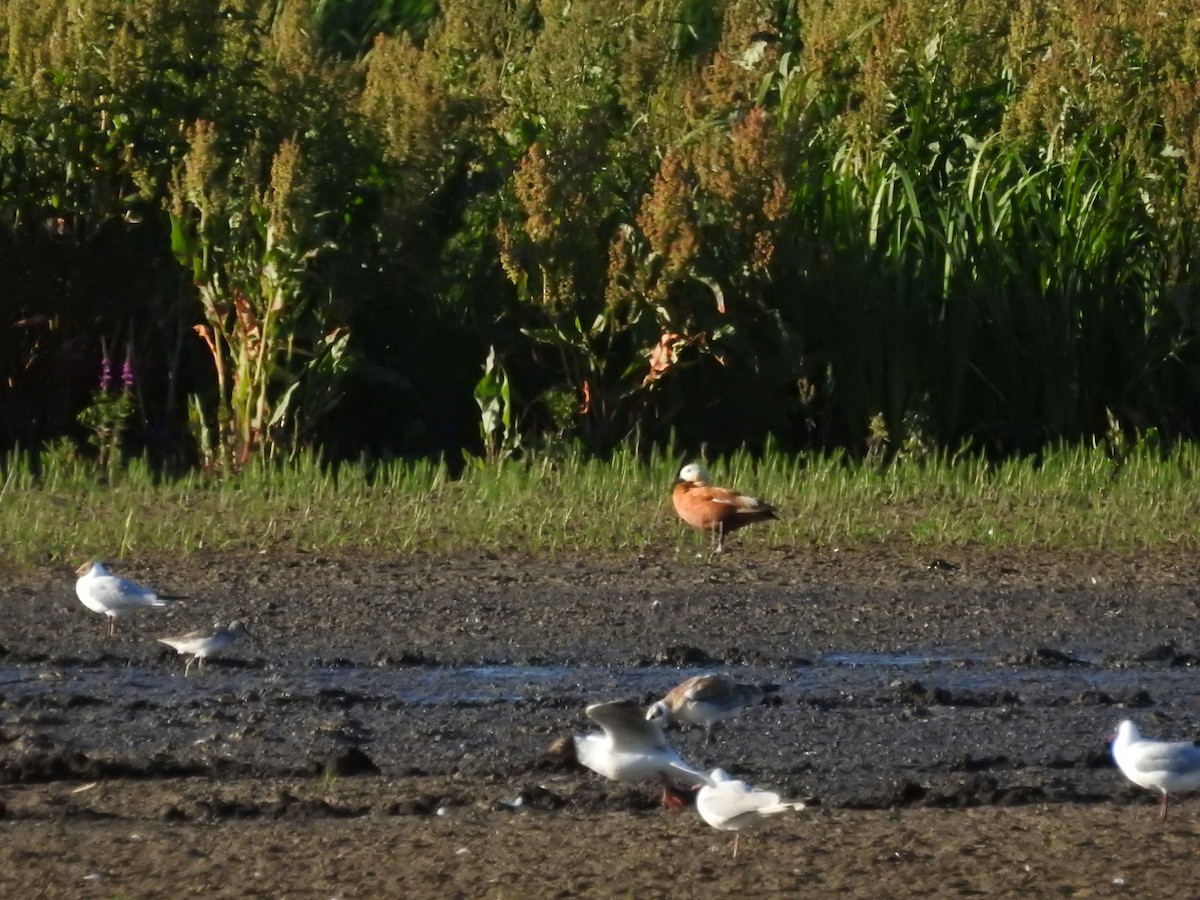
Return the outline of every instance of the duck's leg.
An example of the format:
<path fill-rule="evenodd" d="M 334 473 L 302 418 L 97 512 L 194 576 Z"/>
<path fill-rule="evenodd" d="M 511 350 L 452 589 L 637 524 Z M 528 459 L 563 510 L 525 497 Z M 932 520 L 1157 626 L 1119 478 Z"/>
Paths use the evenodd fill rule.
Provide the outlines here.
<path fill-rule="evenodd" d="M 723 553 L 723 538 L 724 532 L 723 521 L 718 520 L 712 528 L 713 538 L 712 546 L 710 552 L 710 557 L 719 554 Z"/>
<path fill-rule="evenodd" d="M 1165 823 L 1168 817 L 1169 795 L 1167 791 L 1163 790 L 1162 793 L 1162 798 L 1158 820 L 1161 823 Z"/>

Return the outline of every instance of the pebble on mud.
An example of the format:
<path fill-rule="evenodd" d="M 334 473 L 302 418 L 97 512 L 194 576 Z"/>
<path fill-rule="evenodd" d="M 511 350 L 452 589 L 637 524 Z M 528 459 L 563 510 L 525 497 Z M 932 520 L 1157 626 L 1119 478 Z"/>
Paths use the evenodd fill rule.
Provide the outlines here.
<path fill-rule="evenodd" d="M 323 759 L 314 761 L 313 769 L 318 774 L 332 775 L 338 777 L 347 777 L 368 774 L 377 775 L 381 773 L 380 768 L 360 749 L 356 747 L 349 747 L 333 753 Z"/>
<path fill-rule="evenodd" d="M 180 822 L 187 821 L 187 814 L 176 805 L 172 804 L 167 804 L 160 808 L 157 818 L 163 822 Z"/>

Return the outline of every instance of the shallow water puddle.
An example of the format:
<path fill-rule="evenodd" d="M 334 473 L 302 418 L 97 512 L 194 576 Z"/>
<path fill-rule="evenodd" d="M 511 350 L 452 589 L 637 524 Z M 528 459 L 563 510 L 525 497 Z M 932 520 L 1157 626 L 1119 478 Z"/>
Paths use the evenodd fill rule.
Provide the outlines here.
<path fill-rule="evenodd" d="M 28 664 L 0 668 L 0 699 L 6 708 L 20 708 L 52 698 L 51 706 L 66 707 L 78 702 L 161 705 L 227 695 L 282 704 L 313 700 L 341 706 L 388 701 L 415 705 L 478 704 L 577 699 L 581 706 L 599 697 L 647 697 L 664 692 L 690 676 L 718 670 L 739 680 L 778 685 L 780 697 L 887 689 L 905 683 L 956 693 L 1007 690 L 1047 697 L 1093 691 L 1130 694 L 1153 684 L 1156 693 L 1190 690 L 1195 676 L 1189 669 L 1163 667 L 1035 666 L 947 654 L 885 653 L 824 653 L 812 665 L 778 668 L 750 666 L 692 667 L 523 666 L 498 664 L 454 667 L 296 666 L 269 668 L 217 661 L 186 679 L 179 671 L 161 666 L 115 665 L 60 666 Z"/>
<path fill-rule="evenodd" d="M 180 775 L 266 777 L 317 776 L 352 750 L 363 754 L 349 762 L 392 777 L 434 774 L 487 780 L 565 778 L 547 773 L 543 752 L 555 737 L 591 729 L 583 711 L 589 703 L 626 697 L 647 704 L 689 676 L 712 670 L 707 667 L 540 665 L 395 666 L 216 660 L 187 679 L 172 661 L 61 660 L 0 667 L 0 719 L 9 761 L 0 767 L 0 783 Z M 1129 707 L 1163 704 L 1191 695 L 1194 671 L 1166 666 L 1042 666 L 953 655 L 829 653 L 808 664 L 787 667 L 725 666 L 720 670 L 740 680 L 779 685 L 779 691 L 732 723 L 724 723 L 709 746 L 701 730 L 671 730 L 671 742 L 702 767 L 752 764 L 756 777 L 832 803 L 885 807 L 927 796 L 964 797 L 967 803 L 1034 784 L 1044 797 L 1079 800 L 1118 783 L 1106 778 L 1106 736 Z"/>

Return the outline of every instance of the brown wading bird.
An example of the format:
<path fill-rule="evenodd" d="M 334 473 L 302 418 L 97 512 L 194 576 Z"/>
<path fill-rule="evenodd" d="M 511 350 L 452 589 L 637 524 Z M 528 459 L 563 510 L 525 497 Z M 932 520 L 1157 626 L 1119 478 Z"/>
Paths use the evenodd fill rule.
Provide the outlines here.
<path fill-rule="evenodd" d="M 242 639 L 253 639 L 251 634 L 243 622 L 235 620 L 229 626 L 215 625 L 212 630 L 194 631 L 178 637 L 159 638 L 159 642 L 169 646 L 181 655 L 190 656 L 185 665 L 185 677 L 188 677 L 192 663 L 198 663 L 198 671 L 203 671 L 205 660 L 208 656 L 218 654 Z"/>
<path fill-rule="evenodd" d="M 648 708 L 646 718 L 664 728 L 673 720 L 704 727 L 706 731 L 705 743 L 707 747 L 714 725 L 737 715 L 750 706 L 761 701 L 764 695 L 778 690 L 778 685 L 760 685 L 736 682 L 727 677 L 713 674 L 706 674 L 688 678 L 668 692 L 662 699 Z"/>
<path fill-rule="evenodd" d="M 680 518 L 693 528 L 710 532 L 713 537 L 713 553 L 722 553 L 724 535 L 751 523 L 778 518 L 774 507 L 760 499 L 725 488 L 710 486 L 708 471 L 697 462 L 682 466 L 672 494 L 673 505 Z"/>

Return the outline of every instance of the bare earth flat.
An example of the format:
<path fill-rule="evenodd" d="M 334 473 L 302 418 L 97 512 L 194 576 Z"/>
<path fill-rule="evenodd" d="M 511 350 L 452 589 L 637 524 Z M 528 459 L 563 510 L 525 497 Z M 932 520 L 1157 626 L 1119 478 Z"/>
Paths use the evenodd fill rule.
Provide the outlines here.
<path fill-rule="evenodd" d="M 1120 719 L 1133 718 L 1146 734 L 1181 739 L 1200 735 L 1197 561 L 1186 552 L 1087 554 L 966 548 L 934 554 L 909 546 L 777 548 L 763 534 L 747 536 L 714 561 L 670 553 L 553 560 L 488 553 L 450 558 L 221 554 L 129 559 L 114 565 L 121 574 L 190 597 L 185 603 L 124 619 L 115 638 L 74 598 L 72 566 L 9 572 L 0 594 L 0 897 L 142 897 L 178 895 L 257 897 L 896 896 L 1193 896 L 1200 801 L 1184 797 L 1160 826 L 1154 796 L 1127 783 L 1111 764 L 1106 741 Z M 670 730 L 672 743 L 697 766 L 717 766 L 810 804 L 744 836 L 735 860 L 731 835 L 710 829 L 693 810 L 661 810 L 652 786 L 622 785 L 548 761 L 542 752 L 556 736 L 589 730 L 584 705 L 625 696 L 647 704 L 685 677 L 708 670 L 780 686 L 768 702 L 719 727 L 706 747 L 702 731 Z M 184 679 L 182 659 L 155 639 L 235 619 L 244 619 L 256 637 Z"/>

